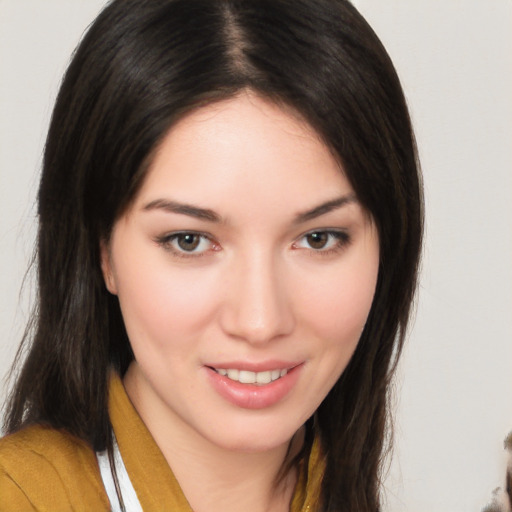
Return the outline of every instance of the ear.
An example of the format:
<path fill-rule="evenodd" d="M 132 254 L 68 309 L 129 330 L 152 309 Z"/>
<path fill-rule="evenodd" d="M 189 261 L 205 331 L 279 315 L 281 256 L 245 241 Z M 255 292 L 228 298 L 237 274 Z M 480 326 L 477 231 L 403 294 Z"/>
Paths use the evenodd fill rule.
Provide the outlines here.
<path fill-rule="evenodd" d="M 101 268 L 105 285 L 108 291 L 113 294 L 117 296 L 117 288 L 115 280 L 112 266 L 111 255 L 109 245 L 107 241 L 101 239 L 100 244 L 100 250 Z"/>

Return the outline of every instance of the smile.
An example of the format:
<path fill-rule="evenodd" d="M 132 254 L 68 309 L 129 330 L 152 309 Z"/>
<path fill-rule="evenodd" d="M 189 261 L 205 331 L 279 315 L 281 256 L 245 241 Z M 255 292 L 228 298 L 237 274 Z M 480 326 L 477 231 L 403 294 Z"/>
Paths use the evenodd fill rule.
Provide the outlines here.
<path fill-rule="evenodd" d="M 288 369 L 278 369 L 266 371 L 256 372 L 245 370 L 233 369 L 213 368 L 217 373 L 230 379 L 244 384 L 266 385 L 283 377 L 288 374 Z"/>
<path fill-rule="evenodd" d="M 223 398 L 235 406 L 247 409 L 260 409 L 275 406 L 291 392 L 298 382 L 305 362 L 279 361 L 274 360 L 257 363 L 237 362 L 218 362 L 217 365 L 205 366 L 207 370 L 206 375 L 214 390 Z"/>

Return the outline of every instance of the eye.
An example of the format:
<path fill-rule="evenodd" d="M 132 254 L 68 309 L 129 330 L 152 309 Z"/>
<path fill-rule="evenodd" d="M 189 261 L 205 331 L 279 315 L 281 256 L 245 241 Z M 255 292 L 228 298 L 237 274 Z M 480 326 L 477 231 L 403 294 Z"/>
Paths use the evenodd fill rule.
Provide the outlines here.
<path fill-rule="evenodd" d="M 204 244 L 204 238 L 199 235 L 191 233 L 177 234 L 173 241 L 176 247 L 186 252 L 193 252 L 197 250 L 200 252 L 201 244 L 205 245 Z"/>
<path fill-rule="evenodd" d="M 166 249 L 174 253 L 178 256 L 200 256 L 216 247 L 212 240 L 207 236 L 203 234 L 194 232 L 180 232 L 163 236 L 156 239 L 157 243 L 161 245 Z"/>
<path fill-rule="evenodd" d="M 316 252 L 331 252 L 340 249 L 350 241 L 349 235 L 345 231 L 324 230 L 314 231 L 307 233 L 297 240 L 292 247 L 302 249 L 311 249 Z"/>
<path fill-rule="evenodd" d="M 325 232 L 315 232 L 309 234 L 305 236 L 305 240 L 310 247 L 314 249 L 324 249 L 328 244 L 330 240 L 330 234 Z"/>

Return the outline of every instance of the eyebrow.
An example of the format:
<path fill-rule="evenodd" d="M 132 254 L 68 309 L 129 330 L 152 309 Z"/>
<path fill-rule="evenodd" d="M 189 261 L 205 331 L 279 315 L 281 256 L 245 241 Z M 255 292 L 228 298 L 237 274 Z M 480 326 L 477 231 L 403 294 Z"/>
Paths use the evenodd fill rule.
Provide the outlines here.
<path fill-rule="evenodd" d="M 150 202 L 142 208 L 144 211 L 161 210 L 172 213 L 180 214 L 211 222 L 218 223 L 222 222 L 221 216 L 211 209 L 202 208 L 188 204 L 165 199 L 157 199 Z M 294 220 L 294 224 L 300 224 L 318 217 L 340 208 L 350 203 L 357 202 L 357 198 L 354 194 L 350 194 L 334 199 L 325 202 L 306 211 L 299 213 Z"/>
<path fill-rule="evenodd" d="M 164 199 L 157 199 L 144 206 L 143 210 L 148 211 L 161 209 L 167 212 L 185 215 L 199 219 L 217 223 L 221 223 L 221 218 L 217 213 L 210 209 L 202 208 L 188 204 L 180 203 L 175 201 Z"/>
<path fill-rule="evenodd" d="M 357 198 L 354 194 L 350 194 L 331 200 L 330 200 L 304 212 L 299 213 L 296 217 L 294 221 L 295 224 L 299 224 L 316 218 L 351 203 L 357 202 Z"/>

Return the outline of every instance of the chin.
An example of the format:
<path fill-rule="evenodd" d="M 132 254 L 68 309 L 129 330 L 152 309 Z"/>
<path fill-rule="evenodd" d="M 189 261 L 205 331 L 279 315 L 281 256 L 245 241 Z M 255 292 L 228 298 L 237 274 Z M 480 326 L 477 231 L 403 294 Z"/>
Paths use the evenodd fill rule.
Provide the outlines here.
<path fill-rule="evenodd" d="M 214 444 L 224 450 L 242 453 L 261 453 L 270 451 L 281 448 L 284 446 L 288 447 L 291 440 L 298 434 L 302 434 L 303 428 L 301 425 L 296 428 L 285 429 L 281 423 L 281 429 L 274 426 L 255 428 L 254 425 L 250 428 L 225 428 L 218 432 L 211 432 L 206 437 Z"/>

